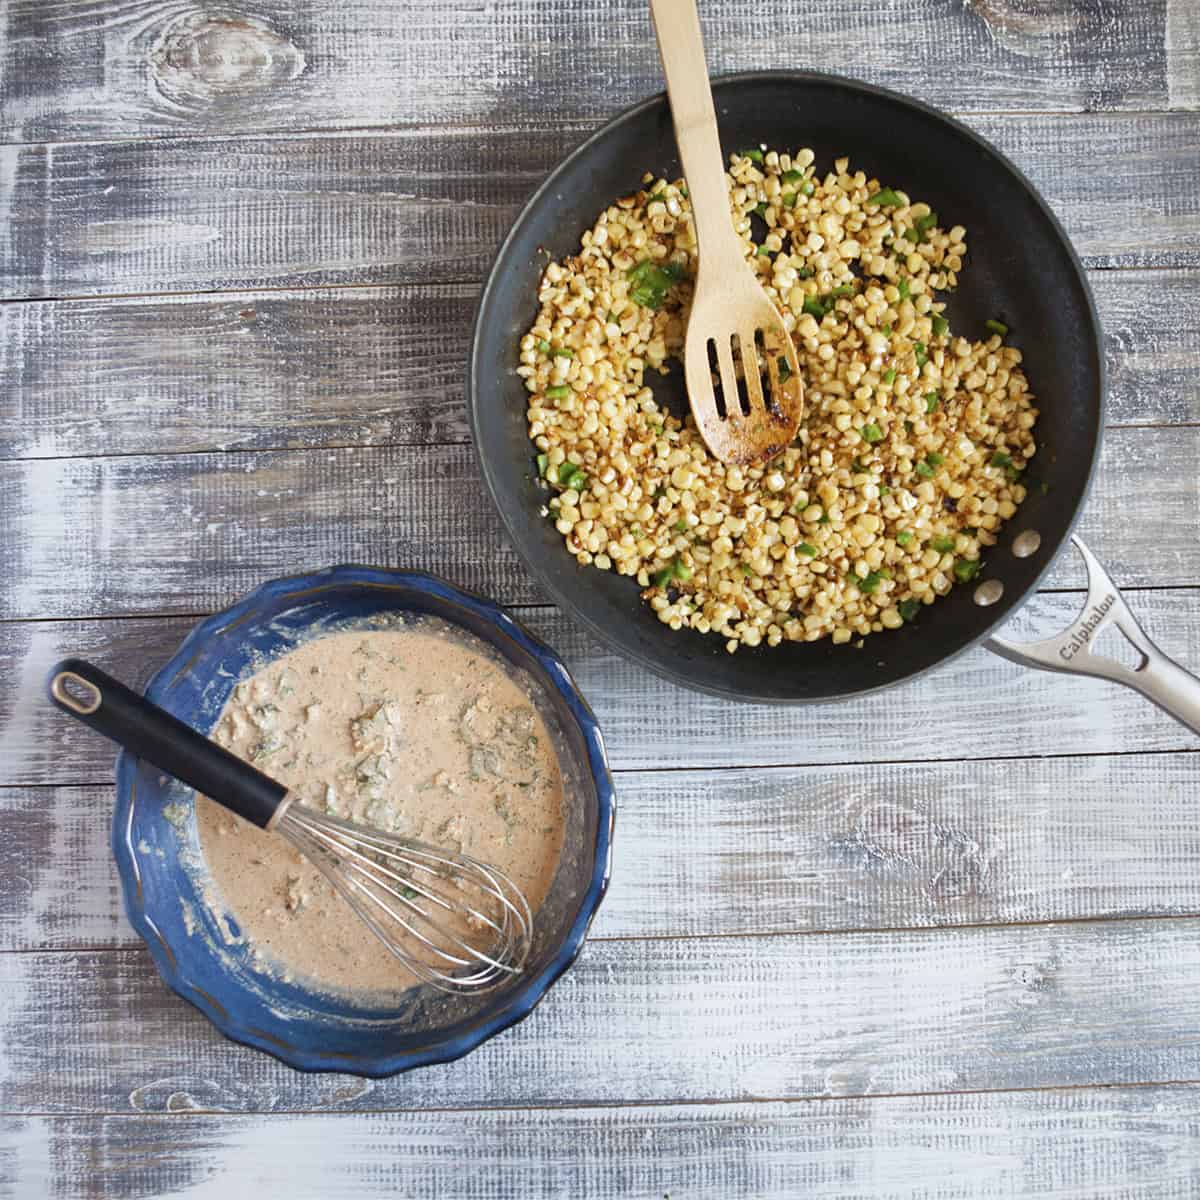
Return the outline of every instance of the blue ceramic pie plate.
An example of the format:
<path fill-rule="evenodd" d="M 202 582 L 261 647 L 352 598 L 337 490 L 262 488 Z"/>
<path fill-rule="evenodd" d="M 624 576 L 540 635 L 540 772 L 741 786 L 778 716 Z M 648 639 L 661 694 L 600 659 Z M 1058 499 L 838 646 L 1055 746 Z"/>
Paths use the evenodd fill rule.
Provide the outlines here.
<path fill-rule="evenodd" d="M 301 1070 L 349 1072 L 375 1078 L 458 1058 L 525 1017 L 576 958 L 607 886 L 615 799 L 602 738 L 594 716 L 559 658 L 497 605 L 426 574 L 343 565 L 312 574 L 269 581 L 239 603 L 199 624 L 148 686 L 146 696 L 198 730 L 211 732 L 233 687 L 257 667 L 312 636 L 369 625 L 373 617 L 398 612 L 439 617 L 477 635 L 536 682 L 544 713 L 556 723 L 563 759 L 566 838 L 555 880 L 537 918 L 533 951 L 527 971 L 506 988 L 481 996 L 451 996 L 419 986 L 371 1006 L 278 978 L 255 963 L 232 916 L 205 902 L 206 869 L 197 838 L 193 791 L 125 751 L 119 756 L 112 842 L 130 921 L 148 945 L 163 979 L 232 1040 L 258 1048 Z"/>

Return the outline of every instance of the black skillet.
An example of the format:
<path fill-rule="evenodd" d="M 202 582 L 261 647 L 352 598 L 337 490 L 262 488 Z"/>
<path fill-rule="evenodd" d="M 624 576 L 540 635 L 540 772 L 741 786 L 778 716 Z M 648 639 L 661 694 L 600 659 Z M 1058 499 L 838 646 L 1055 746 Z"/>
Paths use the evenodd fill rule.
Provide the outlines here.
<path fill-rule="evenodd" d="M 569 156 L 530 199 L 500 249 L 479 303 L 470 362 L 468 395 L 473 434 L 483 473 L 513 543 L 536 579 L 558 603 L 611 645 L 651 671 L 678 684 L 732 699 L 779 704 L 850 698 L 908 680 L 987 640 L 1031 595 L 1070 535 L 1094 474 L 1104 422 L 1104 367 L 1099 322 L 1080 262 L 1059 224 L 1028 181 L 1005 157 L 961 124 L 916 101 L 859 82 L 809 72 L 770 72 L 718 77 L 712 88 L 724 152 L 760 145 L 814 149 L 819 173 L 844 154 L 856 168 L 931 204 L 945 226 L 965 225 L 969 251 L 957 292 L 948 297 L 952 329 L 980 337 L 989 317 L 1006 322 L 1020 350 L 1041 412 L 1027 499 L 986 557 L 981 579 L 1003 583 L 1002 597 L 986 607 L 976 602 L 976 586 L 960 586 L 902 629 L 873 634 L 861 649 L 824 640 L 726 652 L 723 639 L 690 631 L 672 632 L 640 600 L 634 579 L 578 565 L 541 509 L 545 502 L 526 431 L 526 390 L 515 372 L 518 342 L 537 312 L 537 283 L 547 262 L 576 251 L 581 233 L 614 198 L 637 190 L 644 170 L 673 179 L 681 173 L 666 96 L 653 97 L 613 119 Z M 1032 666 L 1100 675 L 1130 684 L 1200 731 L 1200 701 L 1185 694 L 1200 682 L 1163 658 L 1140 631 L 1096 561 L 1087 556 L 1092 589 L 1088 608 L 1061 638 L 1029 648 L 993 641 L 992 649 Z M 1147 669 L 1136 672 L 1088 652 L 1102 621 L 1114 620 L 1145 654 Z M 686 409 L 679 368 L 651 387 L 681 415 Z M 1013 540 L 1028 530 L 1041 537 L 1035 554 L 1014 556 Z"/>

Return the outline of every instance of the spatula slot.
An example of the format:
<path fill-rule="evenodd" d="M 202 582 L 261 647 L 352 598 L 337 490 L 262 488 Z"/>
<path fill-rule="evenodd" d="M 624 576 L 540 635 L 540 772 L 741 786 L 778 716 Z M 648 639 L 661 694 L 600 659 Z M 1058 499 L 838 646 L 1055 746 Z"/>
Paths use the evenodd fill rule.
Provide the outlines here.
<path fill-rule="evenodd" d="M 740 334 L 735 334 L 732 339 L 732 343 L 738 387 L 737 391 L 738 411 L 744 415 L 748 415 L 751 409 L 751 399 L 749 389 L 749 379 L 748 372 L 755 369 L 756 359 L 753 352 L 753 344 L 751 343 L 749 356 L 744 353 L 743 339 Z"/>
<path fill-rule="evenodd" d="M 714 399 L 718 415 L 722 420 L 726 419 L 727 415 L 724 393 L 721 382 L 720 368 L 715 340 L 710 338 L 706 341 L 705 346 L 710 374 L 712 378 Z"/>

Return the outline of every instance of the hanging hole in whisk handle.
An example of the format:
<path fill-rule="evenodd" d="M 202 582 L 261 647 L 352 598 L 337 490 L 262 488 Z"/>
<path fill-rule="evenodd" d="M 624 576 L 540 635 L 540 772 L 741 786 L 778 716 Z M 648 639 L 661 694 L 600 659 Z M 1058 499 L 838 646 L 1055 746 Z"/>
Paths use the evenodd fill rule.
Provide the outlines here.
<path fill-rule="evenodd" d="M 102 693 L 95 684 L 68 670 L 58 672 L 51 681 L 51 695 L 63 706 L 80 715 L 89 715 L 96 712 L 102 704 Z"/>
<path fill-rule="evenodd" d="M 49 672 L 47 689 L 51 702 L 62 711 L 262 828 L 268 825 L 287 792 L 286 788 L 86 660 L 71 657 L 60 662 Z"/>

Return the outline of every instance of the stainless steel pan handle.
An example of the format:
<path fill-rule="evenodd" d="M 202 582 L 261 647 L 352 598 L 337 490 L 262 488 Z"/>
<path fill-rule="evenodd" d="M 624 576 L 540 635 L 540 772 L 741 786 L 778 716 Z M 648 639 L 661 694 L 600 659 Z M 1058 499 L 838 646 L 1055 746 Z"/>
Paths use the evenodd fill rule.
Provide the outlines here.
<path fill-rule="evenodd" d="M 1104 568 L 1078 536 L 1071 539 L 1084 559 L 1088 577 L 1088 597 L 1083 611 L 1067 629 L 1054 637 L 1030 643 L 1018 643 L 994 636 L 986 645 L 997 654 L 1025 666 L 1062 673 L 1101 677 L 1133 688 L 1196 733 L 1200 733 L 1200 679 L 1165 655 L 1142 629 Z M 1104 628 L 1111 622 L 1142 655 L 1141 663 L 1132 668 L 1096 653 L 1092 649 Z"/>

